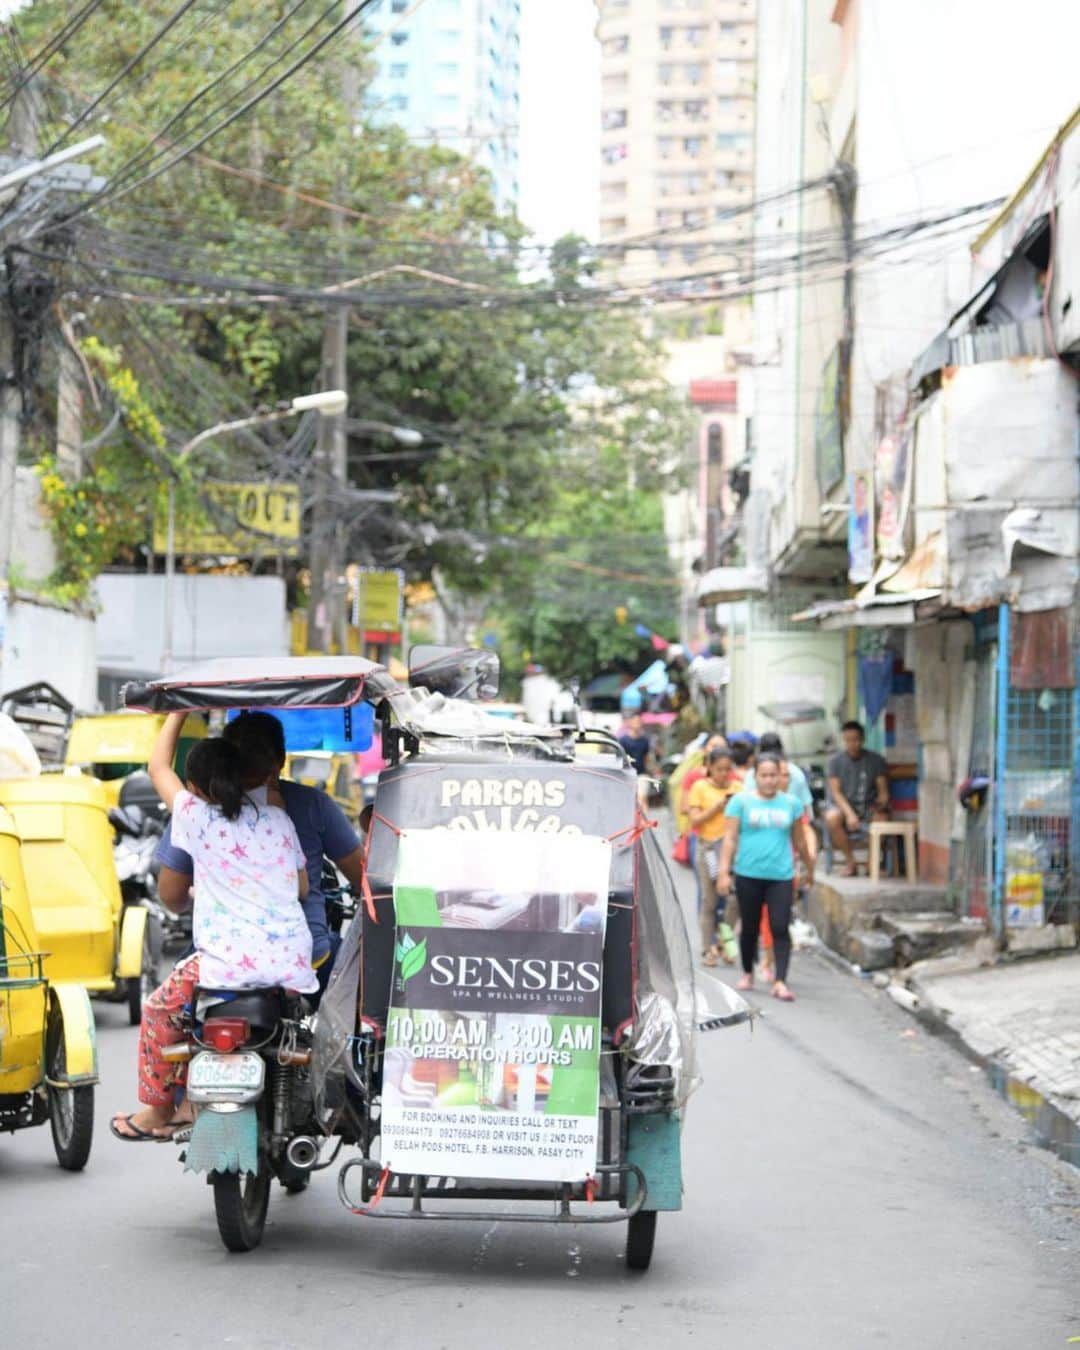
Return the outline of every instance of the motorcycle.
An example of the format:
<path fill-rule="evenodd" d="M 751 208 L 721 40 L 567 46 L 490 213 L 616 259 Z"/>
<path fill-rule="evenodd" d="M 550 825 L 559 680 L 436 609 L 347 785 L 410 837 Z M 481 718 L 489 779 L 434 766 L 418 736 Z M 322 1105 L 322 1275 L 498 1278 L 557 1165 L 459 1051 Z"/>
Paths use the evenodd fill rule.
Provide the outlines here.
<path fill-rule="evenodd" d="M 229 1251 L 251 1251 L 261 1240 L 274 1178 L 291 1195 L 305 1190 L 314 1171 L 335 1161 L 337 1147 L 326 1162 L 320 1162 L 320 1131 L 316 1120 L 310 1073 L 312 1025 L 305 999 L 280 989 L 260 989 L 233 994 L 219 991 L 200 990 L 184 1021 L 185 1039 L 164 1049 L 168 1062 L 187 1062 L 187 1096 L 197 1112 L 184 1156 L 185 1170 L 206 1171 L 213 1191 L 215 1215 L 221 1240 Z"/>

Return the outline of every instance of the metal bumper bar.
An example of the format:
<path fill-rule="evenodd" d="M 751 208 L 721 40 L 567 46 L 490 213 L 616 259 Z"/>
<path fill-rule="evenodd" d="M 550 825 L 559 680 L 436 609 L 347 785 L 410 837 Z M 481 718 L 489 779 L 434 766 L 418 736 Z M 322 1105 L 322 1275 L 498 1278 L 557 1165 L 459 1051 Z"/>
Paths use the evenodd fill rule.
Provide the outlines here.
<path fill-rule="evenodd" d="M 614 1223 L 626 1221 L 644 1207 L 647 1197 L 647 1186 L 644 1173 L 633 1163 L 597 1165 L 597 1181 L 607 1177 L 633 1178 L 636 1182 L 635 1193 L 628 1206 L 613 1213 L 593 1214 L 570 1209 L 572 1203 L 589 1205 L 587 1198 L 572 1197 L 573 1185 L 564 1183 L 552 1188 L 547 1197 L 534 1191 L 507 1187 L 480 1188 L 476 1187 L 448 1188 L 427 1186 L 423 1177 L 413 1175 L 409 1189 L 389 1192 L 389 1198 L 412 1198 L 409 1209 L 383 1209 L 378 1199 L 366 1205 L 355 1205 L 348 1194 L 348 1175 L 354 1167 L 382 1178 L 384 1168 L 379 1161 L 367 1158 L 355 1158 L 343 1165 L 338 1176 L 338 1196 L 343 1206 L 356 1216 L 403 1220 L 493 1221 L 521 1223 Z M 467 1200 L 488 1199 L 527 1201 L 549 1198 L 556 1208 L 554 1214 L 524 1214 L 514 1211 L 497 1209 L 432 1211 L 423 1208 L 423 1199 Z M 593 1203 L 612 1203 L 613 1197 Z"/>

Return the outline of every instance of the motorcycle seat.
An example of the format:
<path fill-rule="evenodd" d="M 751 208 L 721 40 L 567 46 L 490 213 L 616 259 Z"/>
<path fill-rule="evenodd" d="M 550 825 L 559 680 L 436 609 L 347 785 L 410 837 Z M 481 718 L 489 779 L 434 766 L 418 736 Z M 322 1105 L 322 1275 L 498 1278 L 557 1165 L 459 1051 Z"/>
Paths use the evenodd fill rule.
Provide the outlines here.
<path fill-rule="evenodd" d="M 286 1013 L 285 991 L 279 987 L 261 989 L 243 990 L 221 990 L 202 988 L 198 989 L 197 1006 L 203 1022 L 217 1018 L 242 1018 L 247 1020 L 253 1028 L 269 1031 L 273 1029 Z"/>

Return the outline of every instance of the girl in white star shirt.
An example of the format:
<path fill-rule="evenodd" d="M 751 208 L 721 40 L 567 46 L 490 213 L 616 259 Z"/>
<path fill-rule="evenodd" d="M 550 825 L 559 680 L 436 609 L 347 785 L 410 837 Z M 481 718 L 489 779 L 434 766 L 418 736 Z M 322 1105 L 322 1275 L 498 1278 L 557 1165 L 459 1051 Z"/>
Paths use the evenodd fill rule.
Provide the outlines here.
<path fill-rule="evenodd" d="M 292 822 L 282 807 L 268 803 L 266 786 L 245 793 L 241 779 L 241 758 L 233 746 L 219 738 L 200 741 L 188 755 L 186 788 L 171 766 L 186 714 L 169 715 L 147 766 L 156 791 L 173 813 L 172 840 L 191 855 L 194 867 L 193 955 L 180 963 L 144 1005 L 139 1044 L 139 1098 L 145 1109 L 113 1118 L 110 1128 L 116 1137 L 130 1142 L 166 1139 L 188 1121 L 172 1119 L 181 1068 L 162 1059 L 161 1048 L 180 1039 L 179 1013 L 193 998 L 195 988 L 244 989 L 278 986 L 306 994 L 319 986 L 311 963 L 312 937 L 300 903 L 308 886 L 306 860 Z"/>

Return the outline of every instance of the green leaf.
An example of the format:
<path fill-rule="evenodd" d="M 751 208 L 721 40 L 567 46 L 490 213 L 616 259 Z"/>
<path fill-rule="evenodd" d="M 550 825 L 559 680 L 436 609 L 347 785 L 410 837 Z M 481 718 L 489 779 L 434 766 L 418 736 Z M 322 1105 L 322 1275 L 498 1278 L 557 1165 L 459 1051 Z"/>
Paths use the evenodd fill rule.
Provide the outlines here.
<path fill-rule="evenodd" d="M 421 971 L 426 964 L 427 956 L 426 938 L 409 950 L 400 960 L 400 977 L 403 983 Z"/>

